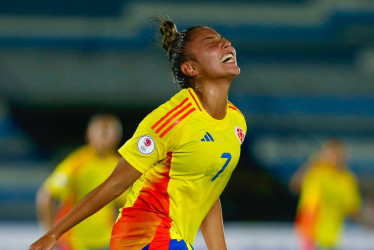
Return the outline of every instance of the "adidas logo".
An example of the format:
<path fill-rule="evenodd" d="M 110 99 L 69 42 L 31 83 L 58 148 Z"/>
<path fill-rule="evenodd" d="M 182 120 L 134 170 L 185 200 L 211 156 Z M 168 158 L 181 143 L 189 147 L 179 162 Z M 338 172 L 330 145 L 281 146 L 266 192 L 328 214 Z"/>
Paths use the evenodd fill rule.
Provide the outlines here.
<path fill-rule="evenodd" d="M 204 138 L 201 139 L 201 141 L 214 141 L 213 137 L 212 137 L 207 131 L 204 137 Z"/>

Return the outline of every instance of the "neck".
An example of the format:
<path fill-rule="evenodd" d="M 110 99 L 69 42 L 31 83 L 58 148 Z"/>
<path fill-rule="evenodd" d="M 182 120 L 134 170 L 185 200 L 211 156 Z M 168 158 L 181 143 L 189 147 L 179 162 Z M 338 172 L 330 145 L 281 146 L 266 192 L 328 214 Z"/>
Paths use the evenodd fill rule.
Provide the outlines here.
<path fill-rule="evenodd" d="M 219 82 L 215 81 L 214 83 L 205 82 L 199 85 L 197 89 L 195 89 L 195 93 L 196 93 L 202 105 L 209 115 L 216 119 L 220 120 L 225 118 L 227 110 L 228 90 L 229 92 L 230 83 L 224 82 Z"/>

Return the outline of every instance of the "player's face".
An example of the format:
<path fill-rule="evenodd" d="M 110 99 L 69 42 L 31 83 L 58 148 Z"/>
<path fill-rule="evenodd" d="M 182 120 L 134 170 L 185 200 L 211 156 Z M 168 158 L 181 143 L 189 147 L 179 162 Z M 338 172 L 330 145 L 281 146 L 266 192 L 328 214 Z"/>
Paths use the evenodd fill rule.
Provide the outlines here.
<path fill-rule="evenodd" d="M 122 129 L 121 125 L 119 121 L 113 118 L 109 117 L 102 117 L 104 118 L 99 118 L 91 123 L 88 129 L 87 134 L 87 138 L 89 143 L 96 151 L 100 153 L 114 150 L 117 148 L 122 136 Z"/>
<path fill-rule="evenodd" d="M 209 28 L 200 28 L 194 31 L 192 39 L 189 45 L 189 48 L 196 65 L 199 71 L 199 77 L 202 79 L 214 79 L 225 78 L 232 79 L 240 73 L 240 69 L 237 65 L 236 55 L 236 51 L 229 41 L 224 38 L 214 30 Z"/>
<path fill-rule="evenodd" d="M 342 146 L 336 145 L 324 145 L 322 148 L 321 155 L 324 160 L 334 166 L 339 167 L 344 161 L 344 153 L 345 155 L 344 149 Z"/>

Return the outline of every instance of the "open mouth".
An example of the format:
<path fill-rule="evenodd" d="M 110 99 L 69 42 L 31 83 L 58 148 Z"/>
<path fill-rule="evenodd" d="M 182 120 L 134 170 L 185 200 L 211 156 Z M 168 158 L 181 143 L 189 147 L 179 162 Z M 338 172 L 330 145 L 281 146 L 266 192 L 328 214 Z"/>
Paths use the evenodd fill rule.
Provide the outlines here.
<path fill-rule="evenodd" d="M 234 59 L 234 58 L 233 54 L 229 53 L 226 54 L 222 57 L 220 61 L 223 63 L 228 63 L 236 61 Z"/>

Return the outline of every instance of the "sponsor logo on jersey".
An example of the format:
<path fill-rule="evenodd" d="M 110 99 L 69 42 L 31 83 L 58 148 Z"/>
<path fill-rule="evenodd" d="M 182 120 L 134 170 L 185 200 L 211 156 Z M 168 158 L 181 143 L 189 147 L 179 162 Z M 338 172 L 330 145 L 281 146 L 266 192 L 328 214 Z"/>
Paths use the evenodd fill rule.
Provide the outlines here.
<path fill-rule="evenodd" d="M 214 141 L 214 140 L 210 133 L 208 132 L 206 132 L 205 136 L 200 140 L 203 141 Z"/>
<path fill-rule="evenodd" d="M 141 137 L 140 137 L 138 141 L 137 145 L 139 152 L 146 155 L 150 154 L 154 151 L 155 147 L 155 145 L 154 141 L 151 136 L 146 135 Z"/>
<path fill-rule="evenodd" d="M 245 138 L 245 133 L 243 129 L 242 129 L 238 126 L 236 126 L 235 129 L 235 133 L 237 137 L 238 138 L 240 143 L 242 144 Z"/>

